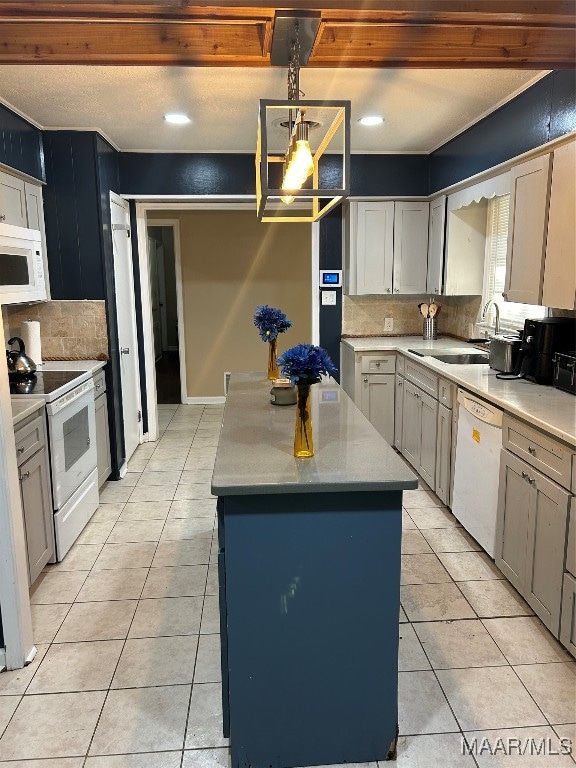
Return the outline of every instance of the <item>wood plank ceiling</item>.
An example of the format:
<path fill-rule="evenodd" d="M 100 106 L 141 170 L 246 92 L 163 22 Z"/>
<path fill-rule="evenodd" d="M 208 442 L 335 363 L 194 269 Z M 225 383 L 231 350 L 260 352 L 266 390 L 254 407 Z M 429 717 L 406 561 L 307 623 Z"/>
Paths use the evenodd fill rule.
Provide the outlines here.
<path fill-rule="evenodd" d="M 281 9 L 320 10 L 321 22 L 308 67 L 367 67 L 462 68 L 571 69 L 576 67 L 576 0 L 361 0 L 318 1 L 282 3 Z M 251 67 L 270 66 L 270 49 L 276 8 L 264 3 L 236 0 L 208 5 L 181 0 L 118 0 L 114 2 L 29 0 L 22 2 L 3 1 L 0 5 L 0 64 L 22 64 L 178 65 Z"/>

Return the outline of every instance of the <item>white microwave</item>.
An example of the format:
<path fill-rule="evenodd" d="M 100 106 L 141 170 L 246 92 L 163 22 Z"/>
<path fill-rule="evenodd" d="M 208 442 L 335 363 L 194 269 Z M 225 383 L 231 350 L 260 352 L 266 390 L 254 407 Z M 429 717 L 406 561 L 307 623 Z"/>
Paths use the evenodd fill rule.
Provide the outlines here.
<path fill-rule="evenodd" d="M 47 296 L 40 231 L 5 224 L 1 224 L 0 229 L 0 304 L 13 304 L 46 300 Z"/>

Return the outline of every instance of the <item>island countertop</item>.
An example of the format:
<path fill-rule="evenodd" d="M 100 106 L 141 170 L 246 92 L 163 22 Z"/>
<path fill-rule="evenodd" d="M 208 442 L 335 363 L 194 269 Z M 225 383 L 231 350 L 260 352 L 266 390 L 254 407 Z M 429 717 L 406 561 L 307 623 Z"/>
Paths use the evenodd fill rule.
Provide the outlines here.
<path fill-rule="evenodd" d="M 312 458 L 296 459 L 293 455 L 295 406 L 277 406 L 270 403 L 271 382 L 266 380 L 264 373 L 240 373 L 231 376 L 212 481 L 212 493 L 217 496 L 261 494 L 393 491 L 417 488 L 417 478 L 332 378 L 311 387 L 313 435 L 315 454 Z"/>

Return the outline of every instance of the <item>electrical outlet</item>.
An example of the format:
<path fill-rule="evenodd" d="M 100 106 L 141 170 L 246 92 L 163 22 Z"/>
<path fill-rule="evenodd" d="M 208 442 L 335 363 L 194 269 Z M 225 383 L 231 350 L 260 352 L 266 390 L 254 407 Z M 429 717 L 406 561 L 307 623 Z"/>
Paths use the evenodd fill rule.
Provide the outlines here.
<path fill-rule="evenodd" d="M 384 332 L 393 332 L 393 318 L 391 317 L 387 317 L 386 319 L 385 317 L 384 328 Z"/>

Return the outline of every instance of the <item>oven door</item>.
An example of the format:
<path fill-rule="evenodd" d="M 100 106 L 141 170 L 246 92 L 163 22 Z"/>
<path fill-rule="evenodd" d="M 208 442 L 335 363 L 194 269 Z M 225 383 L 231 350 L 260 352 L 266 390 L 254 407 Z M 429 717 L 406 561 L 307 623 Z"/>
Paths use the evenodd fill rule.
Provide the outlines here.
<path fill-rule="evenodd" d="M 59 510 L 97 466 L 97 451 L 94 394 L 94 381 L 90 380 L 83 383 L 47 406 L 49 425 L 53 498 L 55 510 Z"/>

